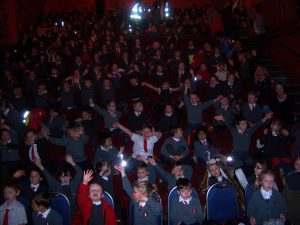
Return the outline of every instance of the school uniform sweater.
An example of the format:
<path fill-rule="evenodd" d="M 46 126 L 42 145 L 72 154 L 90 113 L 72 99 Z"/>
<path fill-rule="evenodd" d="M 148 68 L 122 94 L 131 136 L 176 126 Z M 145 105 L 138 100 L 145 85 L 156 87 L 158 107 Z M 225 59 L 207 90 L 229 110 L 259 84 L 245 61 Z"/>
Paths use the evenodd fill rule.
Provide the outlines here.
<path fill-rule="evenodd" d="M 201 224 L 204 219 L 204 216 L 201 204 L 200 203 L 199 199 L 192 197 L 187 205 L 183 202 L 178 200 L 181 198 L 179 197 L 173 200 L 172 207 L 170 214 L 173 224 L 179 224 L 180 222 L 186 224 L 192 224 L 197 222 Z"/>
<path fill-rule="evenodd" d="M 209 101 L 203 103 L 199 102 L 195 105 L 191 104 L 191 103 L 187 94 L 185 92 L 184 97 L 184 103 L 186 107 L 187 113 L 187 119 L 188 123 L 192 125 L 195 124 L 202 124 L 203 122 L 203 110 L 204 110 L 209 107 L 213 104 L 213 100 Z"/>
<path fill-rule="evenodd" d="M 131 204 L 133 204 L 133 213 L 134 213 L 133 217 L 134 221 L 133 225 L 161 225 L 159 224 L 158 223 L 158 218 L 161 214 L 163 209 L 161 201 L 157 201 L 153 198 L 151 196 L 142 208 L 139 203 L 133 200 L 131 200 Z M 123 177 L 122 178 L 122 184 L 123 188 L 127 194 L 128 196 L 132 196 L 133 192 L 132 186 L 131 185 L 127 177 L 127 176 Z"/>
<path fill-rule="evenodd" d="M 247 215 L 249 218 L 254 217 L 256 220 L 256 224 L 258 225 L 262 225 L 264 221 L 266 221 L 270 219 L 271 218 L 278 218 L 281 213 L 287 216 L 287 207 L 285 201 L 282 196 L 277 190 L 273 189 L 272 190 L 272 195 L 270 199 L 269 200 L 265 200 L 262 195 L 261 190 L 254 192 L 249 202 L 247 209 Z"/>
<path fill-rule="evenodd" d="M 179 141 L 177 141 L 172 137 L 168 137 L 164 142 L 161 148 L 161 154 L 165 157 L 169 158 L 171 156 L 177 156 L 182 155 L 183 157 L 187 157 L 189 153 L 189 150 L 188 145 L 184 138 L 180 138 Z"/>

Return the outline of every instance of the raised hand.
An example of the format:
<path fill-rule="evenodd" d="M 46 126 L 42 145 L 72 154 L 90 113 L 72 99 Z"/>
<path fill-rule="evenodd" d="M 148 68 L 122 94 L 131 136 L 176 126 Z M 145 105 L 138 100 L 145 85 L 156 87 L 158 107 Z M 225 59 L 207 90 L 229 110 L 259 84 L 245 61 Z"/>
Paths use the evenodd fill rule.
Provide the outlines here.
<path fill-rule="evenodd" d="M 93 178 L 93 171 L 91 170 L 86 170 L 88 171 L 84 171 L 83 180 L 83 184 L 87 185 Z"/>
<path fill-rule="evenodd" d="M 116 170 L 120 172 L 122 177 L 126 176 L 125 170 L 124 167 L 118 164 L 115 164 L 114 167 Z"/>
<path fill-rule="evenodd" d="M 43 172 L 44 168 L 42 164 L 41 159 L 37 158 L 34 160 L 35 165 L 41 170 L 42 170 Z"/>
<path fill-rule="evenodd" d="M 118 126 L 121 125 L 117 122 L 113 124 L 112 127 L 116 129 L 120 127 Z"/>
<path fill-rule="evenodd" d="M 75 165 L 75 161 L 74 161 L 72 156 L 69 154 L 68 153 L 65 157 L 65 161 L 72 165 L 73 167 Z"/>
<path fill-rule="evenodd" d="M 45 128 L 41 128 L 41 131 L 40 132 L 43 137 L 48 140 L 49 138 L 47 130 Z"/>
<path fill-rule="evenodd" d="M 17 170 L 13 175 L 14 178 L 18 178 L 24 176 L 25 176 L 25 171 L 23 170 Z"/>
<path fill-rule="evenodd" d="M 149 157 L 148 160 L 149 163 L 154 166 L 157 164 L 154 158 L 153 157 Z"/>

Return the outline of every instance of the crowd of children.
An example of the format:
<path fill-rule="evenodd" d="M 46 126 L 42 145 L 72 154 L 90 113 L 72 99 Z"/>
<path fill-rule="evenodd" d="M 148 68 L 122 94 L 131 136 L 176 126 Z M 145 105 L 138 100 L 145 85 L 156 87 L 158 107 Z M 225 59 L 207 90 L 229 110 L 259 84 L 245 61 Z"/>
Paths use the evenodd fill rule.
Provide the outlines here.
<path fill-rule="evenodd" d="M 148 225 L 159 225 L 170 220 L 176 225 L 218 224 L 206 219 L 205 202 L 201 197 L 216 183 L 219 187 L 232 186 L 238 199 L 241 217 L 233 223 L 243 222 L 253 225 L 261 225 L 273 218 L 283 223 L 299 221 L 299 216 L 287 213 L 292 211 L 281 192 L 300 191 L 300 150 L 295 143 L 299 143 L 299 125 L 293 116 L 293 99 L 286 92 L 284 84 L 274 84 L 261 60 L 263 48 L 256 42 L 251 19 L 241 0 L 225 5 L 222 13 L 225 32 L 214 33 L 207 12 L 214 9 L 197 7 L 174 10 L 172 19 L 156 22 L 155 16 L 147 12 L 140 24 L 132 24 L 119 9 L 100 17 L 92 11 L 55 13 L 50 13 L 20 33 L 20 40 L 15 49 L 3 51 L 0 67 L 0 108 L 1 112 L 0 177 L 4 192 L 0 196 L 0 225 L 46 224 L 62 225 L 64 219 L 60 213 L 51 208 L 52 192 L 63 193 L 70 203 L 70 212 L 73 225 L 113 225 L 117 224 Z M 252 198 L 246 201 L 244 182 L 233 171 L 239 168 L 253 190 Z M 166 197 L 175 187 L 179 196 L 174 199 L 170 212 L 166 211 Z M 113 205 L 104 198 L 104 193 L 113 197 Z M 24 206 L 20 201 L 25 198 L 32 206 Z M 227 20 L 229 16 L 233 20 L 232 28 Z M 201 198 L 191 195 L 196 190 Z"/>

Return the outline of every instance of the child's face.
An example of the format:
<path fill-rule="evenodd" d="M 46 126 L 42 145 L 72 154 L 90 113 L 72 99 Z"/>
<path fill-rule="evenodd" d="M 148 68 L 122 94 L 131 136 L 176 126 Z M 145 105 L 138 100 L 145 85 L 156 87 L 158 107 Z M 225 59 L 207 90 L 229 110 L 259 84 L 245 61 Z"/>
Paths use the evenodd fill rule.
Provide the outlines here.
<path fill-rule="evenodd" d="M 200 131 L 198 134 L 198 139 L 201 140 L 205 140 L 207 135 L 206 134 L 204 131 Z"/>
<path fill-rule="evenodd" d="M 72 178 L 70 172 L 69 172 L 65 174 L 63 174 L 59 177 L 59 181 L 60 180 L 62 185 L 69 185 Z"/>
<path fill-rule="evenodd" d="M 263 165 L 257 162 L 254 169 L 255 176 L 257 177 L 262 173 L 263 169 Z"/>
<path fill-rule="evenodd" d="M 134 187 L 133 189 L 133 193 L 132 197 L 136 202 L 140 202 L 143 198 L 144 197 L 142 193 L 137 189 L 139 188 Z"/>
<path fill-rule="evenodd" d="M 167 82 L 163 82 L 161 87 L 162 87 L 163 90 L 165 90 L 169 88 L 169 83 Z"/>
<path fill-rule="evenodd" d="M 280 131 L 281 127 L 280 123 L 276 122 L 272 122 L 271 125 L 271 129 L 272 131 L 276 131 L 276 132 Z"/>
<path fill-rule="evenodd" d="M 172 170 L 172 174 L 174 174 L 176 178 L 179 178 L 184 176 L 184 172 L 182 166 L 175 166 Z"/>
<path fill-rule="evenodd" d="M 33 134 L 35 133 L 31 131 L 27 133 L 26 136 L 27 141 L 29 144 L 33 144 L 35 141 L 37 136 L 35 135 L 37 134 Z"/>
<path fill-rule="evenodd" d="M 250 104 L 254 104 L 255 103 L 257 99 L 256 96 L 255 96 L 251 94 L 249 95 L 248 96 L 248 103 Z"/>
<path fill-rule="evenodd" d="M 180 190 L 178 190 L 179 195 L 185 200 L 187 200 L 191 197 L 192 191 L 192 189 L 188 188 L 184 188 Z"/>
<path fill-rule="evenodd" d="M 272 190 L 274 183 L 274 176 L 267 174 L 263 176 L 262 179 L 262 186 L 264 190 L 268 191 Z"/>
<path fill-rule="evenodd" d="M 143 110 L 143 104 L 139 102 L 135 104 L 134 107 L 134 111 L 137 112 L 142 112 Z"/>
<path fill-rule="evenodd" d="M 111 84 L 109 80 L 104 80 L 103 85 L 105 89 L 110 89 Z"/>
<path fill-rule="evenodd" d="M 103 147 L 107 148 L 111 146 L 112 144 L 112 137 L 111 139 L 110 137 L 106 139 L 103 145 Z"/>
<path fill-rule="evenodd" d="M 211 85 L 216 85 L 217 83 L 217 79 L 216 81 L 215 77 L 211 77 L 209 81 Z"/>
<path fill-rule="evenodd" d="M 1 136 L 3 143 L 7 143 L 11 138 L 11 136 L 9 132 L 5 130 L 6 131 L 2 131 Z"/>
<path fill-rule="evenodd" d="M 90 88 L 92 85 L 92 84 L 91 80 L 86 80 L 84 85 L 85 85 L 86 88 Z"/>
<path fill-rule="evenodd" d="M 201 71 L 205 71 L 206 69 L 206 65 L 205 64 L 201 64 L 200 69 Z"/>
<path fill-rule="evenodd" d="M 42 206 L 37 205 L 37 202 L 36 204 L 35 199 L 33 199 L 32 202 L 31 207 L 32 205 L 33 210 L 37 212 L 41 212 L 43 208 Z"/>
<path fill-rule="evenodd" d="M 223 97 L 223 99 L 222 97 L 220 101 L 221 105 L 227 106 L 229 102 L 228 103 L 228 98 L 227 97 Z"/>
<path fill-rule="evenodd" d="M 17 196 L 19 195 L 20 191 L 16 191 L 13 187 L 5 187 L 4 190 L 4 197 L 6 201 L 11 202 L 16 199 Z"/>
<path fill-rule="evenodd" d="M 91 114 L 89 113 L 90 112 L 84 111 L 82 113 L 82 118 L 83 120 L 87 120 L 91 119 Z"/>
<path fill-rule="evenodd" d="M 91 184 L 89 188 L 89 198 L 93 201 L 100 201 L 102 197 L 103 193 L 103 190 L 101 186 L 97 184 Z"/>
<path fill-rule="evenodd" d="M 175 133 L 174 136 L 176 138 L 182 138 L 183 136 L 183 132 L 181 128 L 178 128 Z"/>
<path fill-rule="evenodd" d="M 32 185 L 33 183 L 34 185 L 39 184 L 42 180 L 43 179 L 37 171 L 31 171 L 29 179 Z"/>
<path fill-rule="evenodd" d="M 300 172 L 300 159 L 297 159 L 294 164 L 295 170 L 295 172 Z"/>
<path fill-rule="evenodd" d="M 173 113 L 173 109 L 172 106 L 168 105 L 166 105 L 165 110 L 166 113 Z"/>
<path fill-rule="evenodd" d="M 115 112 L 116 110 L 116 103 L 114 102 L 110 102 L 108 106 L 108 110 L 111 112 Z"/>
<path fill-rule="evenodd" d="M 149 173 L 147 169 L 145 168 L 139 168 L 137 171 L 137 175 L 138 179 L 143 179 L 147 177 Z"/>
<path fill-rule="evenodd" d="M 136 86 L 137 84 L 137 79 L 133 78 L 131 79 L 130 80 L 130 85 L 132 86 Z"/>
<path fill-rule="evenodd" d="M 211 164 L 213 165 L 209 165 L 208 169 L 211 175 L 216 178 L 220 177 L 221 175 L 220 167 L 216 164 Z"/>
<path fill-rule="evenodd" d="M 248 125 L 246 120 L 243 120 L 239 122 L 237 126 L 237 127 L 240 131 L 245 132 L 248 126 Z"/>
<path fill-rule="evenodd" d="M 194 94 L 191 94 L 190 97 L 190 102 L 193 104 L 197 104 L 199 100 L 198 96 Z"/>
<path fill-rule="evenodd" d="M 229 83 L 233 83 L 234 81 L 234 75 L 232 74 L 230 74 L 227 79 Z"/>
<path fill-rule="evenodd" d="M 149 128 L 143 128 L 142 131 L 142 135 L 144 138 L 148 138 L 152 136 L 152 130 Z"/>

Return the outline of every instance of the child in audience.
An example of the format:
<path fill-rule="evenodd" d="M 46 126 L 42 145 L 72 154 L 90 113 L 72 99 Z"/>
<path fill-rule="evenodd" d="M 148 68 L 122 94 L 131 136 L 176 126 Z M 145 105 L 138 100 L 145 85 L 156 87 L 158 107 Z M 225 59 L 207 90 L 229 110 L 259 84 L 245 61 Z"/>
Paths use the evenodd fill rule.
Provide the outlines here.
<path fill-rule="evenodd" d="M 33 223 L 33 225 L 56 224 L 54 225 L 63 225 L 63 220 L 61 215 L 50 207 L 51 203 L 51 197 L 49 192 L 45 191 L 43 192 L 38 192 L 35 196 L 32 201 L 32 207 L 34 211 L 32 215 Z"/>
<path fill-rule="evenodd" d="M 199 199 L 191 196 L 192 192 L 192 186 L 190 180 L 189 180 L 185 178 L 179 178 L 176 183 L 178 195 L 180 196 L 173 200 L 172 207 L 170 214 L 170 219 L 172 220 L 173 224 L 182 225 L 201 225 L 204 219 L 204 216 L 201 204 L 200 203 Z"/>
<path fill-rule="evenodd" d="M 149 120 L 147 115 L 144 111 L 143 103 L 139 100 L 133 103 L 133 110 L 134 110 L 129 116 L 129 129 L 133 131 L 134 132 L 140 132 L 142 129 L 142 125 L 144 124 L 148 124 Z"/>
<path fill-rule="evenodd" d="M 217 184 L 221 187 L 229 185 L 232 185 L 235 190 L 236 194 L 238 198 L 239 205 L 244 208 L 244 193 L 237 182 L 235 180 L 225 169 L 221 167 L 221 163 L 219 162 L 215 159 L 211 159 L 207 161 L 207 169 L 205 174 L 200 185 L 200 189 L 203 193 L 204 192 L 208 191 L 211 186 L 215 184 Z"/>
<path fill-rule="evenodd" d="M 101 185 L 95 181 L 92 181 L 93 177 L 93 171 L 89 170 L 84 172 L 83 177 L 82 183 L 80 184 L 77 197 L 78 207 L 81 213 L 82 217 L 82 225 L 97 225 L 101 224 L 106 225 L 116 225 L 117 223 L 116 217 L 114 211 L 112 207 L 106 200 L 102 198 L 103 194 L 103 190 Z"/>
<path fill-rule="evenodd" d="M 3 123 L 0 123 L 1 132 L 0 149 L 0 169 L 1 171 L 0 180 L 4 179 L 8 176 L 12 174 L 12 172 L 16 170 L 18 168 L 20 161 L 20 155 L 19 153 L 20 147 L 18 144 L 18 136 L 15 130 L 12 128 Z"/>
<path fill-rule="evenodd" d="M 115 199 L 114 188 L 113 176 L 112 171 L 112 165 L 107 161 L 100 161 L 95 164 L 95 171 L 96 175 L 94 176 L 96 181 L 102 186 L 103 190 L 104 191 L 108 192 L 113 198 L 114 199 Z"/>
<path fill-rule="evenodd" d="M 248 165 L 253 165 L 253 160 L 251 155 L 250 154 L 250 146 L 251 138 L 254 133 L 263 123 L 272 118 L 273 114 L 274 113 L 270 112 L 259 122 L 258 122 L 253 126 L 249 128 L 248 129 L 248 124 L 246 119 L 244 117 L 240 117 L 236 118 L 236 126 L 234 127 L 229 124 L 228 123 L 222 115 L 213 117 L 217 120 L 226 122 L 225 123 L 225 124 L 230 131 L 232 135 L 233 139 L 233 148 L 232 152 L 234 163 L 236 168 Z"/>
<path fill-rule="evenodd" d="M 117 149 L 112 143 L 112 141 L 111 134 L 107 132 L 104 132 L 99 135 L 99 144 L 100 144 L 96 151 L 94 158 L 94 166 L 97 162 L 102 161 L 107 161 L 112 164 L 116 163 L 116 162 L 118 159 L 117 155 L 123 153 L 121 152 L 119 153 Z"/>
<path fill-rule="evenodd" d="M 133 73 L 129 75 L 129 80 L 128 91 L 127 96 L 128 94 L 128 100 L 134 101 L 135 100 L 140 100 L 144 98 L 144 92 L 142 87 L 139 83 L 138 76 L 139 73 L 135 72 L 131 72 Z"/>
<path fill-rule="evenodd" d="M 24 197 L 28 200 L 32 200 L 34 196 L 36 193 L 48 190 L 48 185 L 43 182 L 43 178 L 42 173 L 40 169 L 36 167 L 35 167 L 31 169 L 29 173 L 29 179 L 22 179 L 20 180 L 21 184 L 21 193 L 20 195 Z M 24 175 L 25 177 L 25 171 L 21 170 L 19 170 L 14 173 L 14 177 L 17 178 L 22 178 Z"/>
<path fill-rule="evenodd" d="M 168 185 L 168 190 L 171 191 L 176 185 L 177 180 L 180 178 L 186 178 L 190 180 L 192 178 L 193 170 L 191 166 L 183 165 L 179 163 L 176 163 L 173 167 L 171 173 L 167 172 L 159 166 L 159 165 L 153 158 L 149 158 L 148 161 L 149 163 L 153 165 L 155 169 L 163 179 L 165 179 Z"/>
<path fill-rule="evenodd" d="M 253 176 L 248 178 L 248 180 L 249 184 L 253 184 L 253 190 L 255 191 L 259 189 L 261 185 L 261 183 L 260 182 L 262 173 L 267 170 L 267 162 L 264 160 L 256 160 L 254 170 L 254 174 Z"/>
<path fill-rule="evenodd" d="M 249 92 L 248 93 L 248 102 L 244 104 L 242 111 L 243 111 L 243 114 L 246 120 L 249 122 L 250 126 L 252 126 L 261 120 L 262 116 L 262 112 L 261 108 L 257 103 L 257 95 L 255 92 L 251 91 Z"/>
<path fill-rule="evenodd" d="M 24 206 L 17 199 L 17 197 L 20 193 L 20 185 L 18 181 L 14 178 L 9 178 L 3 185 L 4 195 L 5 201 L 0 207 L 0 224 L 7 225 L 23 225 L 27 224 L 27 220 L 26 213 Z"/>
<path fill-rule="evenodd" d="M 79 123 L 75 122 L 70 125 L 70 126 L 67 132 L 68 134 L 67 136 L 60 138 L 54 138 L 48 135 L 47 131 L 44 129 L 42 129 L 42 134 L 45 138 L 47 140 L 51 143 L 57 145 L 66 147 L 66 152 L 71 155 L 75 162 L 79 165 L 84 168 L 89 167 L 89 162 L 87 161 L 87 157 L 85 153 L 85 144 L 87 144 L 89 139 L 87 135 L 84 132 L 83 126 Z"/>
<path fill-rule="evenodd" d="M 184 103 L 186 107 L 187 113 L 187 127 L 185 132 L 187 135 L 191 133 L 193 129 L 197 129 L 203 125 L 203 111 L 207 108 L 214 104 L 212 102 L 216 102 L 219 98 L 202 103 L 199 101 L 199 97 L 198 96 L 195 92 L 190 92 L 188 95 L 188 88 L 185 84 L 184 95 Z"/>
<path fill-rule="evenodd" d="M 154 199 L 153 195 L 154 194 L 154 189 L 151 183 L 146 181 L 140 182 L 135 183 L 133 187 L 131 185 L 127 177 L 123 166 L 115 165 L 116 170 L 120 171 L 122 178 L 122 185 L 124 189 L 128 196 L 132 197 L 131 201 L 134 206 L 133 213 L 134 222 L 133 225 L 147 225 L 145 224 L 154 225 L 158 225 L 158 216 L 160 216 L 162 212 L 162 204 L 160 198 Z"/>
<path fill-rule="evenodd" d="M 25 143 L 25 148 L 28 155 L 28 157 L 26 157 L 26 160 L 27 168 L 31 168 L 34 167 L 34 163 L 35 159 L 39 159 L 44 160 L 46 159 L 46 143 L 44 139 L 38 139 L 38 135 L 34 129 L 30 129 L 26 132 Z M 45 166 L 48 167 L 48 163 L 47 162 Z"/>
<path fill-rule="evenodd" d="M 160 132 L 154 132 L 152 131 L 152 127 L 148 125 L 143 125 L 142 132 L 141 130 L 141 135 L 134 133 L 127 128 L 122 125 L 116 122 L 115 127 L 119 128 L 124 132 L 129 135 L 129 136 L 134 143 L 133 148 L 133 152 L 132 157 L 128 164 L 127 170 L 129 171 L 137 167 L 137 165 L 143 162 L 149 158 L 153 157 L 153 153 L 154 145 L 159 139 L 162 135 Z M 148 164 L 149 176 L 150 182 L 155 183 L 156 181 L 156 175 L 154 167 L 150 164 Z"/>
<path fill-rule="evenodd" d="M 183 137 L 183 132 L 181 128 L 177 126 L 173 128 L 171 134 L 172 136 L 166 139 L 163 144 L 161 148 L 161 153 L 163 161 L 168 164 L 173 165 L 177 162 L 188 164 L 190 164 L 191 160 L 190 161 L 188 157 L 189 153 L 189 148 L 187 143 Z"/>
<path fill-rule="evenodd" d="M 262 150 L 265 157 L 271 160 L 273 165 L 277 166 L 281 163 L 291 164 L 292 162 L 291 158 L 289 154 L 288 144 L 290 143 L 292 138 L 291 137 L 287 129 L 282 128 L 282 124 L 281 120 L 277 119 L 273 119 L 272 121 L 269 130 L 267 127 L 264 131 L 264 135 L 259 139 L 259 147 L 262 147 Z"/>
<path fill-rule="evenodd" d="M 121 112 L 117 111 L 116 104 L 116 102 L 112 100 L 107 103 L 106 105 L 107 109 L 104 109 L 100 107 L 96 104 L 94 102 L 91 98 L 90 101 L 90 107 L 91 107 L 102 116 L 105 124 L 105 129 L 107 129 L 109 131 L 114 131 L 113 124 L 119 122 L 120 118 L 121 118 L 122 114 Z"/>
<path fill-rule="evenodd" d="M 294 161 L 294 170 L 287 175 L 285 180 L 286 186 L 287 189 L 291 190 L 300 191 L 300 158 L 298 155 Z"/>
<path fill-rule="evenodd" d="M 249 217 L 251 225 L 262 225 L 266 221 L 273 219 L 280 219 L 284 223 L 286 220 L 287 213 L 287 209 L 285 201 L 282 196 L 278 191 L 274 189 L 275 176 L 274 176 L 273 172 L 268 170 L 262 173 L 261 178 L 261 188 L 255 192 L 253 194 L 249 202 L 247 209 L 247 216 Z"/>
<path fill-rule="evenodd" d="M 64 194 L 69 199 L 71 208 L 71 214 L 73 214 L 76 208 L 76 199 L 75 197 L 77 193 L 78 186 L 81 180 L 82 175 L 82 171 L 80 167 L 75 163 L 71 155 L 66 155 L 65 157 L 65 161 L 70 164 L 75 169 L 76 173 L 74 177 L 72 177 L 71 172 L 72 174 L 72 170 L 69 165 L 66 165 L 60 168 L 58 172 L 58 180 L 49 173 L 43 166 L 40 159 L 35 161 L 36 165 L 43 173 L 46 179 L 49 186 L 49 190 L 53 192 L 60 192 Z"/>
<path fill-rule="evenodd" d="M 207 132 L 205 128 L 199 128 L 197 132 L 197 139 L 194 143 L 194 153 L 197 159 L 197 161 L 200 166 L 201 171 L 205 171 L 206 169 L 206 162 L 212 158 L 214 158 L 217 156 L 217 152 L 216 150 L 211 143 L 207 136 Z"/>
<path fill-rule="evenodd" d="M 158 130 L 162 132 L 170 132 L 172 127 L 174 127 L 178 126 L 178 119 L 177 114 L 178 113 L 174 112 L 174 108 L 172 104 L 167 103 L 165 106 L 164 111 L 160 117 L 158 124 Z"/>
<path fill-rule="evenodd" d="M 141 85 L 149 88 L 154 91 L 158 93 L 160 97 L 160 101 L 163 102 L 170 102 L 172 99 L 172 93 L 181 90 L 181 87 L 171 88 L 169 82 L 165 81 L 163 81 L 160 87 L 156 87 L 146 82 L 142 82 Z"/>

